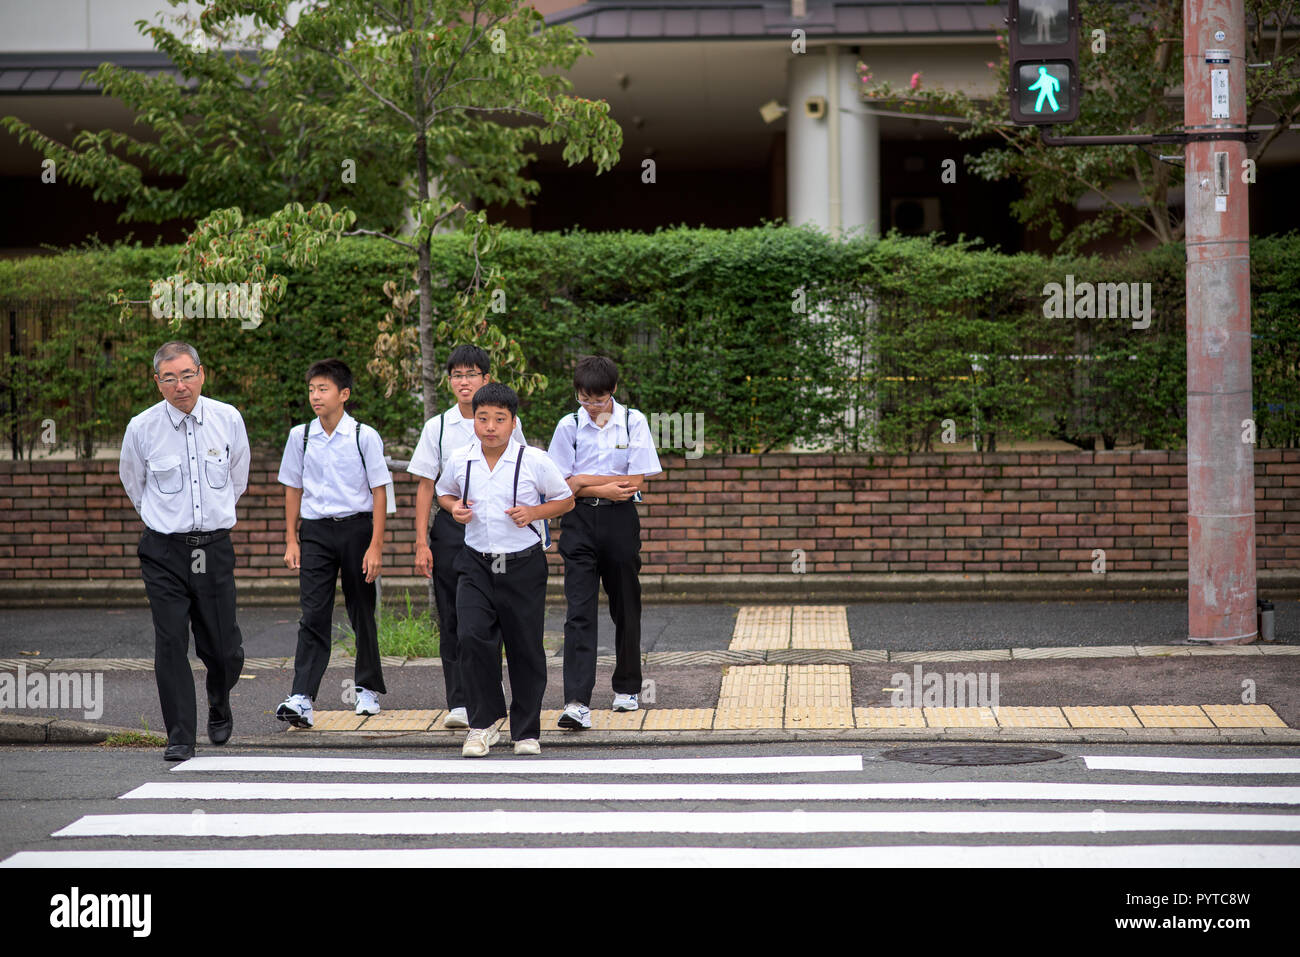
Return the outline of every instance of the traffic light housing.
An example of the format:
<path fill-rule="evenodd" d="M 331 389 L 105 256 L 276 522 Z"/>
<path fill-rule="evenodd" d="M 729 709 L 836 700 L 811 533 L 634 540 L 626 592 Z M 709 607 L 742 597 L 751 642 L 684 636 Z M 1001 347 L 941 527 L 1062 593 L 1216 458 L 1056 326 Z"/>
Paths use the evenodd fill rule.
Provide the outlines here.
<path fill-rule="evenodd" d="M 1018 125 L 1055 125 L 1076 121 L 1079 111 L 1078 51 L 1080 28 L 1077 0 L 1010 0 L 1008 17 L 1010 65 L 1009 86 L 1011 119 Z"/>

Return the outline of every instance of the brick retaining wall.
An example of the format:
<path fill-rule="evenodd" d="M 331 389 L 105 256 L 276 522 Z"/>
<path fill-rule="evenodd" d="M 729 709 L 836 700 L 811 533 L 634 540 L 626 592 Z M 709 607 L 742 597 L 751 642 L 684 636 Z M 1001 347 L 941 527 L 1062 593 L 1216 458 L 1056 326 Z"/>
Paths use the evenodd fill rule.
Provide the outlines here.
<path fill-rule="evenodd" d="M 1088 572 L 1095 548 L 1105 548 L 1108 572 L 1186 572 L 1186 453 L 1142 450 L 1138 452 L 954 453 L 902 456 L 785 454 L 661 458 L 666 472 L 651 481 L 642 511 L 643 575 L 788 573 L 801 557 L 806 573 Z M 64 581 L 140 578 L 135 549 L 141 526 L 118 481 L 116 460 L 0 462 L 0 581 L 28 579 Z M 1257 568 L 1300 569 L 1300 450 L 1256 450 Z M 279 456 L 257 455 L 233 536 L 242 579 L 291 576 L 283 566 L 283 489 L 275 481 Z M 414 483 L 407 473 L 397 473 L 398 514 L 390 519 L 384 571 L 396 575 L 412 575 Z M 561 572 L 562 561 L 552 549 L 552 572 Z"/>

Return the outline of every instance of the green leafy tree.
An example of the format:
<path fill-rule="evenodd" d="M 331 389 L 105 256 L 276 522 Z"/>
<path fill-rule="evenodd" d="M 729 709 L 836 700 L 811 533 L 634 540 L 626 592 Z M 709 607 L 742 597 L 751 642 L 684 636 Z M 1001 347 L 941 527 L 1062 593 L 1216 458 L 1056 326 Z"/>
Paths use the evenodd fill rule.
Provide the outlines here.
<path fill-rule="evenodd" d="M 509 308 L 501 270 L 478 268 L 497 241 L 497 230 L 474 204 L 520 202 L 539 188 L 524 175 L 531 144 L 563 143 L 562 157 L 572 165 L 590 158 L 601 173 L 617 161 L 622 131 L 609 116 L 608 103 L 570 96 L 571 82 L 563 75 L 586 49 L 569 28 L 548 28 L 539 12 L 518 0 L 324 0 L 303 4 L 292 17 L 289 0 L 212 0 L 200 14 L 203 27 L 224 28 L 238 17 L 249 17 L 259 27 L 276 31 L 283 54 L 318 58 L 332 65 L 343 88 L 335 108 L 366 121 L 347 146 L 390 151 L 405 161 L 404 183 L 413 193 L 404 231 L 365 221 L 351 233 L 381 237 L 411 252 L 415 261 L 421 384 L 426 416 L 437 412 L 442 379 L 436 360 L 435 339 L 480 342 L 492 355 L 503 378 L 525 394 L 545 385 L 545 377 L 525 373 L 522 349 L 492 326 L 489 314 Z M 459 297 L 453 315 L 434 316 L 431 235 L 454 224 L 463 227 L 476 266 L 469 289 Z M 385 169 L 357 166 L 358 188 L 383 179 Z M 376 361 L 390 361 L 381 345 Z"/>
<path fill-rule="evenodd" d="M 1008 87 L 1009 64 L 1005 29 L 996 36 L 1002 56 L 988 64 L 997 94 L 986 100 L 959 90 L 928 89 L 919 73 L 905 89 L 875 80 L 866 64 L 859 65 L 864 100 L 899 106 L 903 111 L 935 114 L 954 119 L 948 128 L 961 139 L 1001 139 L 1001 144 L 965 158 L 971 170 L 989 181 L 1015 179 L 1023 185 L 1023 197 L 1011 205 L 1011 213 L 1029 228 L 1046 228 L 1063 252 L 1076 252 L 1102 236 L 1147 237 L 1161 243 L 1180 241 L 1184 233 L 1181 208 L 1170 205 L 1170 191 L 1182 189 L 1182 169 L 1157 158 L 1175 148 L 1119 146 L 1053 148 L 1042 145 L 1037 128 L 1011 125 L 1004 90 Z M 1083 135 L 1174 132 L 1182 126 L 1182 3 L 1165 0 L 1080 0 L 1082 28 L 1079 64 L 1082 90 L 1079 119 L 1056 132 Z M 1247 0 L 1247 63 L 1268 63 L 1266 67 L 1247 70 L 1247 122 L 1269 126 L 1247 154 L 1257 162 L 1300 113 L 1300 40 L 1283 29 L 1300 9 L 1295 0 Z M 1061 214 L 1088 193 L 1101 197 L 1101 211 L 1070 228 Z M 1092 34 L 1104 30 L 1104 45 Z"/>
<path fill-rule="evenodd" d="M 149 75 L 106 61 L 86 77 L 136 114 L 139 135 L 119 130 L 83 130 L 66 144 L 13 115 L 0 122 L 23 143 L 55 162 L 61 179 L 91 189 L 96 200 L 122 204 L 122 222 L 183 221 L 188 229 L 215 209 L 238 207 L 251 218 L 268 215 L 290 203 L 344 203 L 366 221 L 399 227 L 409 198 L 399 186 L 407 168 L 403 155 L 368 134 L 368 115 L 338 108 L 346 87 L 329 61 L 271 44 L 271 31 L 236 24 L 199 26 L 184 0 L 168 0 L 180 13 L 159 16 L 159 22 L 136 21 L 137 29 L 168 57 L 176 71 Z M 361 190 L 340 174 L 344 159 L 377 172 Z"/>

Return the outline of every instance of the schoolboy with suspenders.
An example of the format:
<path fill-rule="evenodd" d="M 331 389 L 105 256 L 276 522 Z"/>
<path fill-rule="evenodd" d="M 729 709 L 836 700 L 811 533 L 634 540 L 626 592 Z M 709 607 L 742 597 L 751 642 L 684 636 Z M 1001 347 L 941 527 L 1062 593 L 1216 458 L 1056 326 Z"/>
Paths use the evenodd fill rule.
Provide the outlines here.
<path fill-rule="evenodd" d="M 563 417 L 557 425 L 548 452 L 576 497 L 576 507 L 562 519 L 559 550 L 564 559 L 567 609 L 564 631 L 564 711 L 558 722 L 561 728 L 576 730 L 590 728 L 590 706 L 596 675 L 598 596 L 603 580 L 615 629 L 616 664 L 612 679 L 614 711 L 637 711 L 642 681 L 640 662 L 640 528 L 636 505 L 644 479 L 662 471 L 644 414 L 617 403 L 613 397 L 618 381 L 618 367 L 607 357 L 588 356 L 575 365 L 574 384 L 581 410 Z"/>
<path fill-rule="evenodd" d="M 440 415 L 426 421 L 407 470 L 418 477 L 415 524 L 415 568 L 424 578 L 433 578 L 440 633 L 440 651 L 448 711 L 442 725 L 449 728 L 468 728 L 467 699 L 460 672 L 460 646 L 456 605 L 457 572 L 454 564 L 465 543 L 465 526 L 454 520 L 446 509 L 438 509 L 430 526 L 430 515 L 435 501 L 435 486 L 451 454 L 475 441 L 472 405 L 473 394 L 491 380 L 488 352 L 476 346 L 460 345 L 453 349 L 446 364 L 449 386 L 456 403 Z M 523 431 L 516 416 L 513 439 L 524 445 Z M 504 710 L 504 695 L 498 689 L 498 702 Z"/>
<path fill-rule="evenodd" d="M 356 638 L 355 691 L 357 714 L 373 715 L 381 711 L 376 694 L 386 692 L 378 648 L 375 580 L 381 570 L 385 517 L 392 504 L 391 478 L 383 454 L 383 443 L 377 431 L 354 420 L 343 408 L 351 394 L 352 376 L 346 364 L 335 358 L 314 363 L 308 371 L 309 397 L 318 418 L 289 432 L 277 480 L 286 487 L 286 566 L 299 570 L 301 612 L 292 694 L 277 708 L 276 717 L 299 727 L 313 727 L 313 704 L 329 660 L 336 579 L 340 576 L 348 614 Z"/>
<path fill-rule="evenodd" d="M 503 640 L 511 688 L 510 728 L 515 754 L 538 754 L 541 706 L 546 683 L 545 655 L 542 642 L 547 576 L 544 533 L 536 526 L 573 508 L 572 492 L 548 455 L 512 439 L 519 399 L 511 388 L 492 382 L 476 392 L 472 402 L 477 440 L 451 455 L 436 486 L 440 506 L 465 527 L 465 544 L 454 564 L 459 574 L 456 597 L 461 656 L 461 672 L 468 700 L 469 730 L 461 753 L 467 757 L 484 757 L 500 737 L 494 726 L 506 713 L 500 694 L 500 652 Z"/>

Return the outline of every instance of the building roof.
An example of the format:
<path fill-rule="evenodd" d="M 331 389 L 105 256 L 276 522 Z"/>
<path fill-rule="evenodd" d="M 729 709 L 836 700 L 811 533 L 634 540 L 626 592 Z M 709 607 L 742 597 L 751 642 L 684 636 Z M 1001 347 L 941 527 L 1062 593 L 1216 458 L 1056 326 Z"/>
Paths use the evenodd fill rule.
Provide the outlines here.
<path fill-rule="evenodd" d="M 100 92 L 97 85 L 85 79 L 83 75 L 107 61 L 149 75 L 166 73 L 179 76 L 179 72 L 164 54 L 157 52 L 105 52 L 0 53 L 0 95 L 31 94 L 91 94 Z"/>
<path fill-rule="evenodd" d="M 551 14 L 545 18 L 549 25 L 568 24 L 579 35 L 591 40 L 757 39 L 788 36 L 796 28 L 805 30 L 807 36 L 940 36 L 981 35 L 1002 24 L 1007 4 L 992 5 L 984 0 L 806 0 L 806 17 L 792 18 L 790 0 L 597 0 Z"/>
<path fill-rule="evenodd" d="M 547 15 L 547 24 L 569 24 L 579 36 L 598 41 L 789 38 L 792 29 L 803 29 L 809 37 L 849 36 L 924 37 L 985 35 L 1006 16 L 1006 3 L 992 5 L 982 0 L 806 0 L 806 17 L 791 18 L 791 0 L 594 0 Z M 100 92 L 96 85 L 84 79 L 84 74 L 106 61 L 147 74 L 179 74 L 166 56 L 158 52 L 102 52 L 0 53 L 0 95 L 43 94 L 84 94 Z"/>

